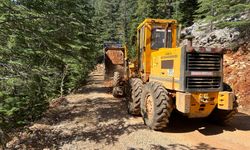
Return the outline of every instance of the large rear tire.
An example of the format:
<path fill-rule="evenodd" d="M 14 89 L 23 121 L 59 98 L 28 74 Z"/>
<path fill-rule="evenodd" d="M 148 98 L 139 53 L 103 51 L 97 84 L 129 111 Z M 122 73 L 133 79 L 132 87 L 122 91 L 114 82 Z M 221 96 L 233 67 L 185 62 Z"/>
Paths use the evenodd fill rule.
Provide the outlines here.
<path fill-rule="evenodd" d="M 154 82 L 148 82 L 144 87 L 142 95 L 141 106 L 141 114 L 143 118 L 144 122 L 150 129 L 157 130 L 162 130 L 167 127 L 171 113 L 173 110 L 173 101 L 171 97 L 169 96 L 167 91 L 161 84 Z"/>
<path fill-rule="evenodd" d="M 238 104 L 236 100 L 237 99 L 235 95 L 235 99 L 233 103 L 233 109 L 231 110 L 223 110 L 216 108 L 214 110 L 209 116 L 208 118 L 209 120 L 210 121 L 214 123 L 223 125 L 227 124 L 232 120 L 234 115 L 239 111 L 237 110 Z M 224 91 L 228 91 L 231 92 L 232 90 L 232 89 L 229 84 L 223 83 L 223 89 Z"/>
<path fill-rule="evenodd" d="M 138 78 L 133 78 L 129 80 L 128 85 L 128 89 L 126 93 L 127 104 L 128 108 L 128 113 L 132 114 L 133 115 L 140 115 L 140 106 L 141 96 L 142 92 L 143 84 L 142 80 Z"/>

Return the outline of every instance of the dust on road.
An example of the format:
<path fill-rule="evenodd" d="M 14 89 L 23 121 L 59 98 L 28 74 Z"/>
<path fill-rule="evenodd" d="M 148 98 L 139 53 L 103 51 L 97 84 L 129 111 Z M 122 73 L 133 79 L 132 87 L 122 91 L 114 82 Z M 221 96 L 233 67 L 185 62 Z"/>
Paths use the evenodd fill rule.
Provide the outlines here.
<path fill-rule="evenodd" d="M 188 119 L 177 114 L 172 118 L 172 122 L 167 130 L 162 132 L 158 132 L 150 130 L 144 125 L 141 117 L 134 117 L 127 114 L 126 103 L 124 99 L 113 98 L 111 94 L 111 90 L 108 83 L 103 81 L 103 73 L 99 66 L 96 71 L 91 74 L 91 79 L 86 86 L 56 103 L 54 103 L 53 107 L 46 113 L 42 119 L 29 126 L 25 127 L 24 131 L 16 133 L 16 135 L 7 145 L 9 149 L 52 149 L 75 150 L 89 149 L 90 150 L 98 149 L 117 150 L 166 150 L 171 149 L 177 150 L 179 149 L 184 150 L 207 149 L 205 150 L 226 149 L 244 150 L 250 148 L 250 118 L 249 113 L 238 113 L 232 123 L 227 126 L 219 126 L 208 123 L 201 119 Z"/>

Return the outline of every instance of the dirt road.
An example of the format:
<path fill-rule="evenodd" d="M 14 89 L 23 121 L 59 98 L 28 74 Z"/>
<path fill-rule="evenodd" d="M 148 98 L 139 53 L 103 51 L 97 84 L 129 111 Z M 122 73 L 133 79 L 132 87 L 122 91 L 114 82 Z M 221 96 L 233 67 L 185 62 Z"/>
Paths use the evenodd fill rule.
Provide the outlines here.
<path fill-rule="evenodd" d="M 101 68 L 91 74 L 91 79 L 86 86 L 81 89 L 75 94 L 70 95 L 60 101 L 54 103 L 52 107 L 41 120 L 27 127 L 14 138 L 6 145 L 11 149 L 52 149 L 75 150 L 89 149 L 92 150 L 96 149 L 119 150 L 165 150 L 172 149 L 177 150 L 204 149 L 208 150 L 223 149 L 228 149 L 243 150 L 250 149 L 250 116 L 246 113 L 239 113 L 230 125 L 225 127 L 210 124 L 200 119 L 187 119 L 183 117 L 174 117 L 169 129 L 163 132 L 152 131 L 147 128 L 140 117 L 136 118 L 127 114 L 125 100 L 113 98 L 110 93 L 110 89 L 104 81 Z"/>

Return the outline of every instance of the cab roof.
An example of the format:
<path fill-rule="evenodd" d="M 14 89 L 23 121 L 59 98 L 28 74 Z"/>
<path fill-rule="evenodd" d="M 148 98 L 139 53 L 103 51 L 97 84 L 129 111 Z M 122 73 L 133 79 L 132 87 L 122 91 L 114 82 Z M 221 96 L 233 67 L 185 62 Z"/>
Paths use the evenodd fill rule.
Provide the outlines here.
<path fill-rule="evenodd" d="M 146 19 L 136 28 L 139 29 L 143 26 L 148 23 L 159 23 L 160 24 L 173 23 L 177 24 L 177 20 L 173 19 L 154 19 L 148 18 Z"/>

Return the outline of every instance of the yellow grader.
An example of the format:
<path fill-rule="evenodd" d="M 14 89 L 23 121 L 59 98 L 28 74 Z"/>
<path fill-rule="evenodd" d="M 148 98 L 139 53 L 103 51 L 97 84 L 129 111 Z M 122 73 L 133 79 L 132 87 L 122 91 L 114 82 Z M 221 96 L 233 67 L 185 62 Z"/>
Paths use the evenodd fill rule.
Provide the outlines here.
<path fill-rule="evenodd" d="M 150 128 L 154 130 L 161 130 L 167 127 L 172 111 L 175 110 L 190 118 L 203 118 L 207 117 L 216 122 L 225 123 L 237 112 L 237 104 L 236 99 L 229 85 L 223 83 L 223 49 L 217 48 L 192 47 L 191 39 L 186 46 L 179 47 L 179 26 L 176 20 L 154 19 L 147 19 L 139 25 L 137 29 L 137 54 L 136 61 L 127 66 L 128 69 L 125 69 L 125 83 L 118 85 L 124 87 L 128 104 L 128 111 L 130 114 L 142 116 L 145 124 Z"/>

